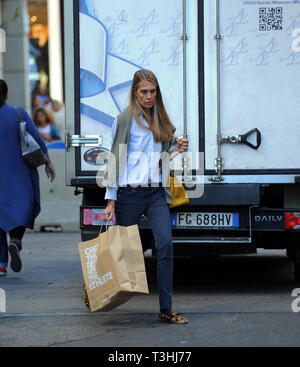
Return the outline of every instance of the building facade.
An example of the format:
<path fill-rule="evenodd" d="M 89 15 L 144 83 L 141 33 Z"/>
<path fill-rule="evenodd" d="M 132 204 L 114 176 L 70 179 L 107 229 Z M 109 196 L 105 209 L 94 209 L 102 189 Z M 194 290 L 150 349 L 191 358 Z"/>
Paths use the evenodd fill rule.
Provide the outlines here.
<path fill-rule="evenodd" d="M 6 51 L 1 53 L 1 63 L 0 76 L 6 80 L 9 86 L 9 104 L 18 105 L 24 106 L 28 111 L 30 108 L 30 94 L 28 66 L 28 32 L 29 28 L 27 12 L 27 5 L 26 1 L 18 0 L 1 0 L 0 3 L 1 25 L 2 31 L 5 35 Z"/>
<path fill-rule="evenodd" d="M 9 86 L 9 104 L 23 106 L 26 110 L 30 111 L 34 106 L 33 102 L 35 94 L 38 94 L 41 88 L 48 91 L 47 92 L 52 99 L 63 101 L 63 74 L 62 57 L 61 0 L 0 0 L 0 78 L 5 79 Z"/>

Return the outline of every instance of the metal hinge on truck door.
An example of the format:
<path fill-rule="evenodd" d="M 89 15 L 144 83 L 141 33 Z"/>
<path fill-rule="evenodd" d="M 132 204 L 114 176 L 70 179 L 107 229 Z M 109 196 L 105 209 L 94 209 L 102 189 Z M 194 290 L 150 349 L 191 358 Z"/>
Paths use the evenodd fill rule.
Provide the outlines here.
<path fill-rule="evenodd" d="M 67 151 L 69 151 L 71 147 L 98 147 L 102 146 L 102 142 L 103 142 L 102 136 L 92 135 L 71 135 L 68 131 L 65 135 L 65 142 Z"/>

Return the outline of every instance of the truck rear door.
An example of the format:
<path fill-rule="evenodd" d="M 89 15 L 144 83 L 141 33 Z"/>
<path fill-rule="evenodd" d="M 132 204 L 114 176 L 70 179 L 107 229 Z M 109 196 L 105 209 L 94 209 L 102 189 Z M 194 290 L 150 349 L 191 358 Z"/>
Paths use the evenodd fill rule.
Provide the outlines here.
<path fill-rule="evenodd" d="M 300 160 L 298 144 L 300 135 L 299 115 L 300 97 L 299 91 L 300 53 L 300 5 L 299 1 L 270 2 L 234 0 L 228 1 L 204 1 L 204 32 L 205 46 L 204 50 L 205 66 L 205 131 L 203 140 L 208 178 L 215 174 L 215 159 L 219 156 L 222 160 L 223 176 L 224 182 L 256 182 L 295 183 L 295 176 L 300 174 Z M 238 135 L 243 135 L 255 128 L 261 133 L 261 147 L 256 150 L 245 144 L 232 143 Z M 256 146 L 257 133 L 253 132 L 247 140 Z M 219 153 L 216 137 L 219 133 L 222 141 Z M 218 56 L 218 43 L 221 48 Z"/>
<path fill-rule="evenodd" d="M 67 156 L 69 170 L 67 174 L 68 184 L 77 185 L 80 181 L 95 177 L 98 170 L 106 163 L 104 159 L 97 162 L 98 153 L 109 151 L 111 143 L 111 128 L 114 120 L 128 104 L 130 87 L 134 73 L 140 69 L 150 69 L 156 74 L 161 86 L 165 104 L 179 136 L 184 133 L 184 122 L 188 121 L 187 133 L 191 138 L 191 150 L 199 151 L 198 73 L 198 4 L 196 0 L 190 1 L 174 0 L 170 2 L 158 0 L 147 2 L 136 0 L 76 0 L 65 2 L 66 30 L 74 29 L 74 32 L 66 32 L 67 58 L 67 92 L 68 105 L 74 107 L 67 117 L 69 134 L 67 138 L 70 150 Z M 189 38 L 183 34 L 183 26 L 188 28 Z M 66 14 L 74 14 L 73 18 Z M 74 44 L 73 50 L 69 44 Z M 76 146 L 75 150 L 70 148 Z"/>

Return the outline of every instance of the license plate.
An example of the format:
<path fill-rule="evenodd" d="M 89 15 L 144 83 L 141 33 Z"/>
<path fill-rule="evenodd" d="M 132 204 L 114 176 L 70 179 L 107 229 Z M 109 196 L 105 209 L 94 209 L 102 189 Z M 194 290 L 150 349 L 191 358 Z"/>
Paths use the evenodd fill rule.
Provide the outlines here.
<path fill-rule="evenodd" d="M 239 227 L 239 213 L 233 213 L 202 213 L 196 212 L 198 213 L 173 213 L 172 218 L 172 225 L 178 227 L 220 227 L 224 228 L 233 227 Z"/>

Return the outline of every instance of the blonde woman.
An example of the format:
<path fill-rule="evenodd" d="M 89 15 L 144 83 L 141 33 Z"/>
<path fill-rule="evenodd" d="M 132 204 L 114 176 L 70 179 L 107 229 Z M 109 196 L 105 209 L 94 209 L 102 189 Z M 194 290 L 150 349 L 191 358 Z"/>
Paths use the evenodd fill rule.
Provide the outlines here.
<path fill-rule="evenodd" d="M 116 120 L 112 129 L 112 135 L 113 141 L 111 151 L 116 159 L 116 170 L 112 171 L 111 165 L 108 169 L 108 183 L 105 197 L 108 201 L 104 214 L 104 219 L 110 221 L 115 213 L 117 225 L 127 226 L 138 224 L 142 215 L 146 215 L 154 237 L 157 255 L 157 264 L 160 311 L 159 316 L 160 321 L 176 324 L 185 324 L 189 321 L 183 316 L 172 311 L 173 277 L 173 258 L 172 237 L 170 215 L 168 205 L 171 201 L 170 190 L 162 185 L 162 173 L 160 158 L 162 152 L 169 153 L 175 130 L 165 109 L 159 83 L 153 72 L 146 70 L 140 70 L 134 75 L 130 97 L 130 104 Z M 173 150 L 172 157 L 188 150 L 188 139 L 177 139 L 177 147 Z M 125 144 L 127 148 L 127 155 L 122 154 Z M 115 171 L 121 173 L 115 175 Z"/>

